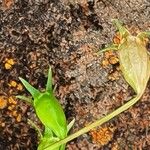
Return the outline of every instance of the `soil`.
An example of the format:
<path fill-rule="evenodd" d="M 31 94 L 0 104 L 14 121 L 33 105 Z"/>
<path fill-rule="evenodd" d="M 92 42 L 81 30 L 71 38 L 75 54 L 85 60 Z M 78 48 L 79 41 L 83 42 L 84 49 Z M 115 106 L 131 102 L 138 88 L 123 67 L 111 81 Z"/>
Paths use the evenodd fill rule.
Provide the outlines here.
<path fill-rule="evenodd" d="M 97 52 L 111 42 L 116 31 L 110 19 L 117 18 L 122 21 L 129 30 L 134 33 L 140 31 L 150 30 L 150 0 L 82 0 L 26 0 L 0 0 L 0 149 L 7 150 L 37 150 L 38 138 L 36 131 L 27 122 L 27 118 L 33 121 L 42 129 L 42 125 L 36 116 L 33 108 L 29 105 L 15 98 L 18 94 L 29 95 L 20 82 L 18 78 L 20 76 L 28 81 L 38 89 L 43 90 L 45 87 L 49 65 L 52 67 L 53 75 L 53 82 L 56 87 L 55 93 L 63 107 L 68 121 L 75 117 L 75 124 L 71 132 L 72 133 L 80 129 L 91 122 L 111 112 L 128 100 L 134 95 L 134 92 L 124 79 L 119 69 L 119 64 L 115 53 L 109 52 L 102 55 L 97 55 Z M 121 114 L 102 126 L 87 133 L 68 143 L 66 149 L 71 150 L 146 150 L 150 149 L 150 109 L 150 97 L 149 90 L 150 84 L 148 83 L 147 88 L 143 96 L 139 102 L 127 111 Z"/>

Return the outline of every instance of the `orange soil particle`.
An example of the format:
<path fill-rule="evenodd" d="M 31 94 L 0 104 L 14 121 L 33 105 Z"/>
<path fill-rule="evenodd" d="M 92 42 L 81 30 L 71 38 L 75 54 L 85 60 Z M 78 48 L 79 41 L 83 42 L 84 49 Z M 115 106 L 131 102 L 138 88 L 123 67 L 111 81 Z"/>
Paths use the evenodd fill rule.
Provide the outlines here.
<path fill-rule="evenodd" d="M 112 56 L 114 56 L 113 52 L 111 51 L 106 51 L 105 54 L 104 58 L 105 57 L 107 59 L 108 59 Z"/>
<path fill-rule="evenodd" d="M 9 8 L 14 4 L 14 0 L 2 0 L 2 5 L 5 10 L 7 9 L 11 9 Z"/>
<path fill-rule="evenodd" d="M 114 81 L 119 79 L 120 77 L 120 75 L 118 71 L 114 71 L 116 72 L 111 73 L 108 77 L 109 80 Z"/>
<path fill-rule="evenodd" d="M 110 64 L 111 65 L 114 65 L 118 63 L 119 61 L 119 60 L 116 54 L 111 51 L 108 51 L 104 53 L 104 60 L 102 62 L 102 67 L 104 68 L 108 68 Z M 112 70 L 108 76 L 108 79 L 112 81 L 117 80 L 120 78 L 119 67 L 117 67 L 115 71 L 112 72 Z"/>
<path fill-rule="evenodd" d="M 102 62 L 102 66 L 105 68 L 110 64 L 108 60 L 106 59 L 105 58 Z"/>
<path fill-rule="evenodd" d="M 17 90 L 22 91 L 23 90 L 23 86 L 19 83 L 18 85 L 17 83 Z"/>
<path fill-rule="evenodd" d="M 15 101 L 13 97 L 9 97 L 8 101 L 11 105 L 12 104 L 16 105 L 17 103 L 16 99 Z"/>
<path fill-rule="evenodd" d="M 1 124 L 1 127 L 5 127 L 5 123 L 3 121 Z"/>
<path fill-rule="evenodd" d="M 8 106 L 8 110 L 12 111 L 15 107 L 15 105 L 10 105 L 12 106 Z"/>
<path fill-rule="evenodd" d="M 104 60 L 106 60 L 110 63 L 108 64 L 114 64 L 118 63 L 119 60 L 115 53 L 111 52 L 113 51 L 107 51 L 109 52 L 105 52 L 104 56 Z"/>
<path fill-rule="evenodd" d="M 115 56 L 113 56 L 109 58 L 109 63 L 111 64 L 115 64 L 119 62 L 119 59 Z"/>
<path fill-rule="evenodd" d="M 117 143 L 113 143 L 112 146 L 112 148 L 110 149 L 115 150 L 119 150 L 119 147 Z"/>
<path fill-rule="evenodd" d="M 104 57 L 106 58 L 102 61 L 102 65 L 105 69 L 108 65 L 112 64 L 113 65 L 118 63 L 119 61 L 119 59 L 114 55 L 110 55 L 110 57 L 108 58 Z"/>
<path fill-rule="evenodd" d="M 116 54 L 111 51 L 108 51 L 104 53 L 104 58 L 102 62 L 102 67 L 105 68 L 109 67 L 109 65 L 114 65 L 118 63 L 119 61 L 118 56 L 117 58 Z"/>
<path fill-rule="evenodd" d="M 113 39 L 113 43 L 116 44 L 120 44 L 121 40 L 120 34 L 118 33 L 117 32 Z"/>
<path fill-rule="evenodd" d="M 18 116 L 16 115 L 18 115 L 16 110 L 15 109 L 12 113 L 13 116 L 16 117 Z"/>
<path fill-rule="evenodd" d="M 115 128 L 104 127 L 102 128 L 96 129 L 91 131 L 90 133 L 92 137 L 93 142 L 96 143 L 100 144 L 102 146 L 106 145 L 113 137 L 113 133 L 115 129 Z"/>
<path fill-rule="evenodd" d="M 2 96 L 0 96 L 0 109 L 4 109 L 7 105 L 7 100 Z"/>
<path fill-rule="evenodd" d="M 20 91 L 22 91 L 23 88 L 21 84 L 16 82 L 17 81 L 11 80 L 9 84 L 7 84 L 11 87 L 15 88 Z"/>
<path fill-rule="evenodd" d="M 12 65 L 8 64 L 10 63 L 5 63 L 5 69 L 8 69 L 6 70 L 11 69 Z"/>
<path fill-rule="evenodd" d="M 16 108 L 17 104 L 17 101 L 15 99 L 15 97 L 14 99 L 11 95 L 11 97 L 9 97 L 7 101 L 8 101 L 8 105 L 7 109 L 9 110 L 7 113 L 8 115 L 15 118 L 17 122 L 20 122 L 22 117 L 20 113 L 18 112 Z"/>
<path fill-rule="evenodd" d="M 17 82 L 15 81 L 10 81 L 9 86 L 12 87 L 16 87 L 17 86 Z"/>
<path fill-rule="evenodd" d="M 12 67 L 15 63 L 16 62 L 12 59 L 10 59 L 6 58 L 4 62 L 4 65 L 5 69 L 9 70 L 9 69 L 13 68 Z"/>
<path fill-rule="evenodd" d="M 16 121 L 19 122 L 21 121 L 21 114 L 18 114 L 17 118 L 16 116 Z"/>

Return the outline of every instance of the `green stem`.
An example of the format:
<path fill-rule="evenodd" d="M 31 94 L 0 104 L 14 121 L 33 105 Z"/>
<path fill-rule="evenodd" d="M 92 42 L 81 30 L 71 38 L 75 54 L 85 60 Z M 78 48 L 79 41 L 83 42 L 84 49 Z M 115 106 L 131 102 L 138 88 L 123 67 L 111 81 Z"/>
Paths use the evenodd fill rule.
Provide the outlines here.
<path fill-rule="evenodd" d="M 18 95 L 15 97 L 24 101 L 33 106 L 33 102 L 32 98 L 30 98 L 20 95 Z"/>
<path fill-rule="evenodd" d="M 99 126 L 113 118 L 126 110 L 136 103 L 140 98 L 142 96 L 142 92 L 141 94 L 139 94 L 134 98 L 129 101 L 122 106 L 117 109 L 111 113 L 104 117 L 99 120 L 98 120 L 91 124 L 86 127 L 83 128 L 73 134 L 69 136 L 64 139 L 57 142 L 52 145 L 49 146 L 44 149 L 45 150 L 51 149 L 52 150 L 60 146 L 61 145 L 62 145 L 78 137 L 79 136 L 88 132 L 92 129 L 98 126 Z"/>

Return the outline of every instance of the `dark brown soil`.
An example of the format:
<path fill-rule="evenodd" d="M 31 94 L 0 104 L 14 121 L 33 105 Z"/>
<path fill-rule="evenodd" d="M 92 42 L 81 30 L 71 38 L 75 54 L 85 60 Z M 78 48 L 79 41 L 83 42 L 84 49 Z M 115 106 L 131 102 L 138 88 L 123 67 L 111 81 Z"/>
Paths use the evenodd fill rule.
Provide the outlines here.
<path fill-rule="evenodd" d="M 134 94 L 132 90 L 123 78 L 118 68 L 120 63 L 111 60 L 117 59 L 117 55 L 110 52 L 103 55 L 97 56 L 96 52 L 110 42 L 115 34 L 115 28 L 111 22 L 111 18 L 117 18 L 123 21 L 130 31 L 135 33 L 139 30 L 150 30 L 150 1 L 148 0 L 90 0 L 62 0 L 0 0 L 0 150 L 36 150 L 38 142 L 38 138 L 36 132 L 27 122 L 28 118 L 32 120 L 42 128 L 41 124 L 35 115 L 33 108 L 23 102 L 16 99 L 14 95 L 23 94 L 28 95 L 27 91 L 22 87 L 18 78 L 20 76 L 27 80 L 37 88 L 43 90 L 45 86 L 47 78 L 47 71 L 50 64 L 52 68 L 54 83 L 57 87 L 55 92 L 65 111 L 68 121 L 75 117 L 76 121 L 71 133 L 75 132 L 89 123 L 111 112 L 133 96 Z M 107 123 L 100 129 L 96 129 L 68 143 L 67 148 L 69 150 L 146 150 L 150 149 L 150 109 L 150 95 L 149 84 L 141 100 L 133 107 Z"/>

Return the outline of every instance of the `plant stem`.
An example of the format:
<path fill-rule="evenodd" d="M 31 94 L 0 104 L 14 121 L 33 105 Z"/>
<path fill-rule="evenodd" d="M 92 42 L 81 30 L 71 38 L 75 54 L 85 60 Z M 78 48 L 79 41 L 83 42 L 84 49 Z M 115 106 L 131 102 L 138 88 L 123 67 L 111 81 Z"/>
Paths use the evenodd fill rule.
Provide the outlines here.
<path fill-rule="evenodd" d="M 64 139 L 57 142 L 52 145 L 49 146 L 44 149 L 44 150 L 48 150 L 50 148 L 52 150 L 60 146 L 61 145 L 62 145 L 78 137 L 79 136 L 88 132 L 92 129 L 98 126 L 99 126 L 113 118 L 123 112 L 129 108 L 133 105 L 139 100 L 143 93 L 139 94 L 134 98 L 130 100 L 122 106 L 117 109 L 111 113 L 104 117 L 98 120 L 91 124 L 86 127 L 83 128 L 73 134 L 69 136 Z"/>
<path fill-rule="evenodd" d="M 43 136 L 40 129 L 34 122 L 29 119 L 28 120 L 28 124 L 29 124 L 37 131 L 38 135 L 40 138 L 40 140 Z"/>

